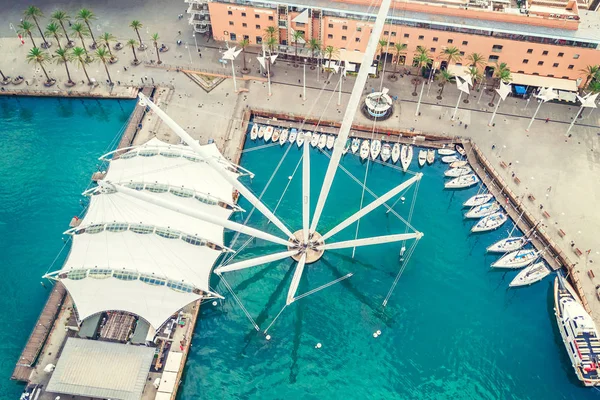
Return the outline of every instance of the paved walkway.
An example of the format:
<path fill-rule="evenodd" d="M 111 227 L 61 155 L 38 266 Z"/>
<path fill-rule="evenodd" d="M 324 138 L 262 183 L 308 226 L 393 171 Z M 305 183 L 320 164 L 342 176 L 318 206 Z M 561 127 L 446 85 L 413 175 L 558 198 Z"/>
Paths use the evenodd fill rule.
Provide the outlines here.
<path fill-rule="evenodd" d="M 438 88 L 436 84 L 425 87 L 420 116 L 415 116 L 417 98 L 412 96 L 411 76 L 403 76 L 396 83 L 384 78 L 383 85 L 390 89 L 390 94 L 399 98 L 394 116 L 380 125 L 452 136 L 468 136 L 476 141 L 488 159 L 497 160 L 496 166 L 513 191 L 520 195 L 531 194 L 537 199 L 529 204 L 530 211 L 541 218 L 544 211 L 551 217 L 544 219 L 544 227 L 552 238 L 563 247 L 581 274 L 593 267 L 600 278 L 600 247 L 600 213 L 595 212 L 600 193 L 598 170 L 600 166 L 600 111 L 586 112 L 574 127 L 570 138 L 563 136 L 578 107 L 556 104 L 543 104 L 530 132 L 525 131 L 537 104 L 510 97 L 501 105 L 493 127 L 488 127 L 492 109 L 487 104 L 491 98 L 487 93 L 474 92 L 468 104 L 461 103 L 456 122 L 450 121 L 459 93 L 451 84 L 445 88 L 442 101 L 436 99 Z M 225 81 L 208 94 L 183 74 L 162 67 L 141 65 L 133 68 L 129 64 L 133 57 L 129 48 L 118 52 L 119 62 L 109 67 L 117 86 L 110 88 L 105 82 L 91 90 L 95 93 L 130 92 L 132 85 L 156 83 L 171 86 L 174 90 L 163 90 L 159 96 L 168 113 L 202 143 L 212 138 L 232 158 L 244 130 L 240 122 L 245 107 L 287 112 L 340 121 L 353 84 L 353 78 L 347 77 L 342 84 L 341 106 L 338 106 L 337 75 L 326 85 L 323 75 L 317 76 L 317 70 L 306 69 L 306 101 L 302 101 L 303 70 L 279 61 L 273 68 L 272 96 L 268 95 L 267 83 L 259 80 L 238 81 L 238 88 L 248 91 L 235 94 L 231 78 Z M 176 19 L 186 4 L 168 5 L 152 0 L 142 10 L 122 9 L 112 22 L 101 22 L 101 30 L 110 30 L 124 41 L 132 35 L 126 24 L 137 11 L 148 26 L 160 26 L 164 43 L 172 49 L 160 55 L 166 65 L 201 70 L 231 75 L 230 65 L 224 66 L 219 63 L 219 44 L 202 38 L 197 39 L 202 58 L 198 55 L 186 21 Z M 24 75 L 31 86 L 22 89 L 64 91 L 65 73 L 62 65 L 48 65 L 49 73 L 59 81 L 53 88 L 44 89 L 42 72 L 24 62 L 29 46 L 21 46 L 14 37 L 0 39 L 0 51 L 9 56 L 0 63 L 0 67 L 6 75 Z M 582 281 L 595 318 L 600 322 L 600 303 L 595 298 L 595 285 L 600 283 L 583 276 Z M 178 141 L 162 124 L 155 121 L 138 140 L 156 135 L 172 141 Z M 96 63 L 88 68 L 89 74 L 101 83 L 106 79 L 103 67 Z M 249 53 L 246 58 L 253 74 L 258 78 L 258 61 Z M 381 79 L 368 79 L 365 93 L 381 87 Z M 146 63 L 157 58 L 150 48 L 137 56 Z M 82 71 L 72 64 L 73 79 L 85 79 Z M 154 6 L 163 11 L 164 20 L 158 22 Z M 356 122 L 365 125 L 372 122 L 357 114 Z M 91 91 L 87 85 L 80 84 L 70 90 Z M 102 18 L 104 4 L 93 10 Z M 176 46 L 175 41 L 181 37 L 188 45 Z M 17 12 L 8 10 L 8 20 L 18 16 Z M 2 25 L 0 36 L 12 33 Z M 578 257 L 574 249 L 579 249 L 583 254 Z M 70 9 L 77 9 L 74 0 Z M 559 236 L 559 229 L 565 233 L 564 237 Z M 521 181 L 516 184 L 513 174 Z M 499 167 L 502 161 L 508 168 Z"/>

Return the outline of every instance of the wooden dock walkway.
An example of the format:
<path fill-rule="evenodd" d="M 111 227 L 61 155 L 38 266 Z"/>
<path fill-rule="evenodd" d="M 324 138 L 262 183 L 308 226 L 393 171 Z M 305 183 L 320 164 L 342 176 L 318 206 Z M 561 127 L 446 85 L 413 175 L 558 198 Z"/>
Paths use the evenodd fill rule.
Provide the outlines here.
<path fill-rule="evenodd" d="M 51 293 L 43 309 L 29 338 L 10 379 L 27 382 L 40 353 L 53 327 L 56 318 L 65 298 L 66 290 L 64 286 L 58 281 L 53 288 Z"/>
<path fill-rule="evenodd" d="M 131 146 L 135 137 L 137 133 L 141 127 L 141 123 L 143 119 L 146 114 L 147 107 L 141 107 L 138 102 L 131 116 L 128 124 L 126 129 L 122 136 L 118 146 L 119 149 L 126 148 Z M 154 93 L 156 89 L 154 86 L 146 86 L 141 89 L 142 93 L 148 97 L 151 98 Z M 116 157 L 119 153 L 114 156 Z"/>

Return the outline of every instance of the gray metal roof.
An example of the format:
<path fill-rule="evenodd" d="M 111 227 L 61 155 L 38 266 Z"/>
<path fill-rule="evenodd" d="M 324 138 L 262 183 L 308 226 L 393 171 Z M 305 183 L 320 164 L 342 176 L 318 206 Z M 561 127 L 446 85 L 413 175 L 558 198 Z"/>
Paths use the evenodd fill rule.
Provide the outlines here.
<path fill-rule="evenodd" d="M 73 338 L 69 338 L 66 343 L 46 390 L 47 392 L 101 398 L 108 398 L 117 400 L 140 400 L 154 355 L 154 348 Z"/>

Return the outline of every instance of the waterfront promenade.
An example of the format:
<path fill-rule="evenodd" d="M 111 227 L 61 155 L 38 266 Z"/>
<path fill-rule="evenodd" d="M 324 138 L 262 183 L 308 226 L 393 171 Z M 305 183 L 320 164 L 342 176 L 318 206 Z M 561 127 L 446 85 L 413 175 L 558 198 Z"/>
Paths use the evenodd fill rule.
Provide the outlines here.
<path fill-rule="evenodd" d="M 596 268 L 600 260 L 600 214 L 595 211 L 600 192 L 597 176 L 600 165 L 600 111 L 584 111 L 584 116 L 573 129 L 571 139 L 563 136 L 578 107 L 555 104 L 543 104 L 530 132 L 525 131 L 537 104 L 510 97 L 501 105 L 493 127 L 488 127 L 492 107 L 487 106 L 492 96 L 475 91 L 467 104 L 461 102 L 455 123 L 450 120 L 459 92 L 450 84 L 444 91 L 444 97 L 440 102 L 436 98 L 438 88 L 436 84 L 425 87 L 420 117 L 415 116 L 417 98 L 411 95 L 413 88 L 410 77 L 406 76 L 394 82 L 384 78 L 383 83 L 397 99 L 395 116 L 377 125 L 400 129 L 408 129 L 450 137 L 471 137 L 513 192 L 520 196 L 532 196 L 535 200 L 526 202 L 529 212 L 538 218 L 543 218 L 543 228 L 554 241 L 559 244 L 574 264 L 596 320 L 600 322 L 600 303 L 595 297 L 595 285 L 599 283 L 586 277 L 586 271 Z M 119 63 L 110 66 L 116 86 L 110 88 L 105 82 L 106 77 L 101 64 L 91 64 L 89 72 L 100 84 L 93 89 L 82 83 L 68 90 L 102 96 L 110 96 L 116 93 L 135 93 L 132 87 L 142 84 L 170 85 L 173 89 L 165 92 L 161 106 L 193 136 L 204 143 L 210 139 L 214 139 L 230 158 L 235 156 L 241 137 L 245 132 L 242 115 L 248 108 L 310 116 L 317 119 L 340 120 L 354 79 L 349 77 L 344 80 L 340 107 L 336 90 L 337 76 L 333 76 L 328 84 L 324 84 L 324 76 L 306 67 L 306 101 L 302 101 L 303 70 L 280 61 L 275 65 L 271 97 L 263 78 L 257 75 L 258 65 L 254 54 L 246 54 L 252 71 L 250 79 L 238 80 L 239 95 L 234 92 L 232 79 L 227 79 L 208 94 L 184 74 L 166 67 L 174 66 L 191 70 L 202 70 L 227 76 L 231 74 L 231 67 L 219 64 L 219 48 L 225 46 L 198 36 L 197 41 L 202 57 L 196 53 L 196 45 L 186 20 L 177 20 L 177 14 L 183 12 L 185 4 L 161 5 L 155 2 L 146 9 L 125 10 L 119 15 L 104 15 L 101 8 L 94 10 L 101 18 L 100 31 L 109 30 L 123 41 L 134 35 L 126 25 L 133 15 L 145 21 L 150 33 L 159 30 L 170 51 L 160 55 L 166 66 L 144 65 L 130 67 L 131 51 L 125 48 L 118 53 Z M 25 54 L 29 47 L 20 45 L 4 26 L 1 31 L 0 48 L 8 56 L 1 66 L 6 75 L 24 75 L 28 84 L 6 86 L 6 90 L 45 91 L 54 95 L 66 94 L 64 68 L 60 65 L 49 65 L 49 73 L 59 81 L 53 88 L 43 88 L 42 72 L 25 62 Z M 153 135 L 172 141 L 177 140 L 162 123 L 154 123 L 136 140 L 141 141 Z M 381 79 L 368 79 L 366 92 L 380 88 Z M 156 58 L 150 49 L 138 55 L 147 64 Z M 74 79 L 81 83 L 84 74 L 74 64 L 71 68 Z M 356 122 L 364 126 L 373 123 L 359 114 Z M 156 6 L 167 17 L 159 25 Z M 17 18 L 12 24 L 18 23 L 18 16 L 10 11 L 7 16 Z M 186 45 L 177 46 L 175 42 L 181 37 Z"/>

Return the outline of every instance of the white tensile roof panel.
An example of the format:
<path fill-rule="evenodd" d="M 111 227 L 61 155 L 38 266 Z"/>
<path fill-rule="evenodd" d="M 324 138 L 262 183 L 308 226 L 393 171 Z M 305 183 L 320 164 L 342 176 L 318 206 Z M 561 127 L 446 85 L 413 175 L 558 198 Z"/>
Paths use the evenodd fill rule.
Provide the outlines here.
<path fill-rule="evenodd" d="M 171 350 L 168 354 L 164 367 L 164 371 L 173 372 L 178 372 L 180 367 L 183 356 L 183 353 Z"/>
<path fill-rule="evenodd" d="M 163 372 L 158 390 L 159 393 L 173 393 L 177 379 L 177 373 L 175 372 Z"/>
<path fill-rule="evenodd" d="M 79 318 L 83 320 L 95 314 L 105 311 L 125 311 L 139 316 L 145 320 L 156 330 L 172 315 L 187 305 L 199 299 L 200 295 L 184 292 L 178 292 L 166 286 L 154 286 L 138 280 L 130 281 L 125 281 L 114 278 L 98 279 L 86 278 L 79 280 L 63 279 L 62 282 L 75 302 Z"/>

